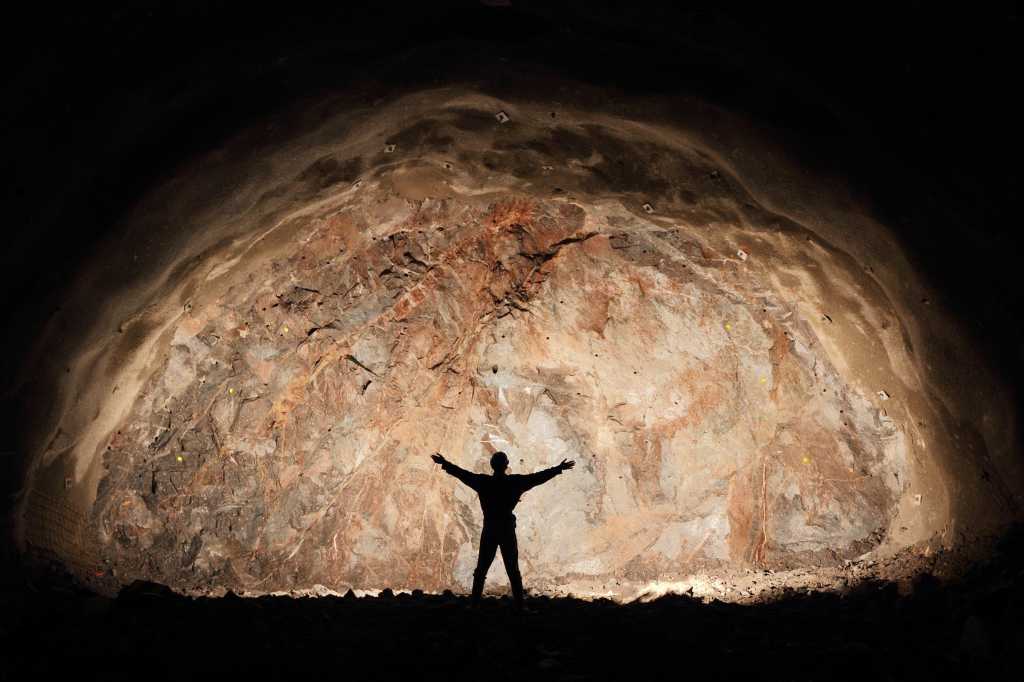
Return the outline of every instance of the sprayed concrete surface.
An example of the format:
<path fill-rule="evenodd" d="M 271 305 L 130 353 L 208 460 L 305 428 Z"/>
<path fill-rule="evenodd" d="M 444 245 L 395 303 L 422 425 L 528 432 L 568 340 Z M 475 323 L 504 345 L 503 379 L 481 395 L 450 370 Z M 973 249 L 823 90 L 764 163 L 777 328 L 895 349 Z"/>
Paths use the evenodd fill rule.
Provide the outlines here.
<path fill-rule="evenodd" d="M 518 508 L 520 559 L 525 581 L 533 591 L 622 598 L 718 581 L 753 570 L 806 578 L 807 569 L 838 570 L 868 555 L 925 554 L 1018 515 L 1021 474 L 1014 461 L 1012 410 L 937 303 L 909 267 L 892 237 L 828 179 L 805 176 L 742 121 L 694 102 L 675 108 L 672 121 L 597 106 L 573 108 L 455 88 L 415 93 L 369 107 L 340 100 L 317 102 L 234 139 L 153 191 L 78 283 L 67 312 L 54 317 L 39 355 L 70 358 L 52 379 L 52 410 L 38 418 L 38 449 L 23 508 L 25 544 L 53 551 L 101 591 L 144 577 L 191 593 L 469 588 L 481 520 L 473 493 L 438 471 L 428 456 L 437 450 L 467 469 L 485 471 L 489 453 L 505 449 L 517 474 L 575 458 L 578 467 L 526 495 Z M 58 534 L 39 520 L 56 504 L 73 520 Z"/>

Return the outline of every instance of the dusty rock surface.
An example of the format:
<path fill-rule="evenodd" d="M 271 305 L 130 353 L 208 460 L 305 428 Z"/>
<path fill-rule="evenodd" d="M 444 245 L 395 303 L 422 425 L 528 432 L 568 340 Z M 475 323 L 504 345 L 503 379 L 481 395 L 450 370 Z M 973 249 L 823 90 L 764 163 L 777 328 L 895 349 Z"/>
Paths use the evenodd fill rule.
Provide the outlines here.
<path fill-rule="evenodd" d="M 870 552 L 927 551 L 956 542 L 964 511 L 997 519 L 1017 514 L 1019 476 L 1005 427 L 1011 418 L 994 393 L 980 402 L 954 393 L 946 375 L 969 370 L 932 365 L 938 351 L 960 348 L 938 312 L 918 319 L 907 308 L 924 291 L 881 226 L 830 207 L 813 220 L 813 192 L 778 191 L 791 199 L 786 211 L 754 190 L 767 174 L 697 133 L 618 117 L 447 90 L 421 93 L 354 114 L 329 103 L 280 127 L 291 133 L 250 133 L 207 158 L 208 168 L 177 178 L 140 205 L 119 244 L 147 264 L 86 273 L 82 292 L 121 283 L 131 295 L 111 298 L 68 373 L 26 504 L 27 540 L 71 561 L 96 588 L 109 591 L 138 578 L 157 580 L 184 592 L 379 589 L 466 589 L 471 577 L 481 516 L 472 493 L 437 471 L 427 456 L 438 449 L 463 467 L 483 471 L 490 452 L 507 450 L 517 473 L 575 458 L 578 468 L 527 495 L 519 507 L 520 559 L 527 584 L 544 592 L 628 598 L 704 576 L 711 581 L 752 569 L 792 573 L 810 567 L 839 567 Z M 69 531 L 54 536 L 30 518 L 56 503 L 70 509 Z M 50 343 L 62 344 L 58 319 Z"/>

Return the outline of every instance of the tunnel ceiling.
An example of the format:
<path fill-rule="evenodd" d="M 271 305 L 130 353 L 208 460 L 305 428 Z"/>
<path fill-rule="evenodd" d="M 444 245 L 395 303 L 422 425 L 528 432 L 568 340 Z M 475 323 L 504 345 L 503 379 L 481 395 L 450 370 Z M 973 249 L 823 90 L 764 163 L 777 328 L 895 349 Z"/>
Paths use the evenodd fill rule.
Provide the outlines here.
<path fill-rule="evenodd" d="M 781 573 L 833 569 L 859 557 L 921 557 L 1018 516 L 1022 474 L 1017 454 L 1014 406 L 983 356 L 896 235 L 837 171 L 808 166 L 755 118 L 694 96 L 634 95 L 544 72 L 514 74 L 481 77 L 317 93 L 239 124 L 148 188 L 84 261 L 33 348 L 27 471 L 15 518 L 22 550 L 55 558 L 96 589 L 108 591 L 140 577 L 188 592 L 469 588 L 481 518 L 474 496 L 438 471 L 428 456 L 438 450 L 468 470 L 485 471 L 490 453 L 504 449 L 520 474 L 574 458 L 577 468 L 525 496 L 519 508 L 520 562 L 533 590 L 628 598 L 658 587 L 734 577 L 753 567 Z"/>

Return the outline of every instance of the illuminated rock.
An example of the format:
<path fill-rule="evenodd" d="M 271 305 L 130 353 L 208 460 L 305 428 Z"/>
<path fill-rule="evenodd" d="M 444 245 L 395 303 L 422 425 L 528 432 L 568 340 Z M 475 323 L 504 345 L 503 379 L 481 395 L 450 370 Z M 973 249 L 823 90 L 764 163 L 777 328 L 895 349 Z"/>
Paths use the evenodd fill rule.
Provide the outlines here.
<path fill-rule="evenodd" d="M 757 565 L 775 568 L 836 564 L 881 545 L 900 547 L 947 530 L 954 514 L 948 491 L 956 473 L 948 449 L 959 420 L 933 406 L 949 389 L 931 387 L 912 340 L 922 335 L 887 278 L 911 276 L 882 229 L 860 233 L 863 249 L 851 247 L 850 225 L 805 224 L 770 208 L 745 187 L 746 178 L 693 134 L 580 112 L 563 112 L 555 125 L 542 108 L 442 90 L 417 95 L 348 126 L 328 123 L 255 156 L 240 140 L 221 152 L 213 169 L 156 192 L 125 231 L 124 245 L 165 225 L 185 234 L 132 292 L 133 314 L 91 347 L 92 368 L 108 368 L 103 380 L 82 383 L 65 416 L 75 444 L 42 454 L 43 463 L 67 459 L 76 469 L 84 518 L 80 544 L 113 567 L 120 583 L 143 577 L 186 590 L 217 588 L 266 591 L 322 585 L 332 589 L 469 588 L 481 518 L 473 493 L 439 472 L 428 456 L 438 450 L 463 467 L 483 471 L 493 450 L 508 451 L 515 473 L 576 459 L 577 468 L 525 496 L 518 509 L 521 565 L 528 588 L 628 595 L 648 583 Z M 860 259 L 891 247 L 879 264 L 880 275 Z M 958 467 L 975 472 L 980 459 L 963 458 Z M 99 410 L 100 418 L 75 420 L 87 409 Z"/>

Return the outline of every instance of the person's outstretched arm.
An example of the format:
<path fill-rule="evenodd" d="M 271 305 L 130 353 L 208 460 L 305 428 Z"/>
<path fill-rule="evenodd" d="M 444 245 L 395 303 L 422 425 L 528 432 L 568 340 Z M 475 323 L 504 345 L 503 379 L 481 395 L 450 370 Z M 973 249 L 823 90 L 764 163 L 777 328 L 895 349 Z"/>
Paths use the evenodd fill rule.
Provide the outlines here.
<path fill-rule="evenodd" d="M 552 467 L 530 474 L 521 476 L 524 492 L 548 481 L 564 471 L 573 468 L 575 463 L 574 461 L 568 461 L 563 459 L 561 463 Z"/>
<path fill-rule="evenodd" d="M 446 459 L 438 452 L 431 456 L 434 461 L 441 465 L 443 471 L 456 478 L 475 490 L 477 490 L 479 481 L 482 475 L 468 471 L 452 463 Z"/>

